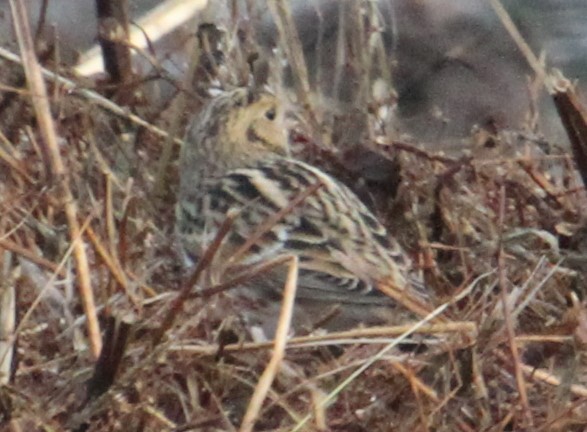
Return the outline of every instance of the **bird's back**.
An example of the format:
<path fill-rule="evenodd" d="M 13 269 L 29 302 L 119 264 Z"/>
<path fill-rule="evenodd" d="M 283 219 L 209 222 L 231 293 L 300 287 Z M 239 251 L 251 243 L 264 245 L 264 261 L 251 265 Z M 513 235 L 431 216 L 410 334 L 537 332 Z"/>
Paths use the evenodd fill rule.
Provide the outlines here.
<path fill-rule="evenodd" d="M 220 177 L 207 179 L 200 188 L 182 200 L 178 210 L 178 227 L 185 249 L 195 260 L 215 236 L 229 209 L 237 210 L 238 214 L 222 248 L 222 259 L 228 259 L 274 215 L 288 206 L 293 200 L 307 189 L 319 185 L 317 189 L 270 227 L 243 257 L 242 264 L 255 264 L 279 254 L 294 254 L 299 256 L 301 273 L 300 284 L 300 295 L 310 297 L 326 297 L 349 303 L 371 302 L 372 285 L 377 279 L 390 278 L 401 288 L 407 284 L 404 275 L 410 263 L 400 246 L 389 237 L 385 229 L 372 214 L 348 188 L 315 167 L 294 159 L 279 157 L 272 157 L 251 167 L 233 170 Z"/>

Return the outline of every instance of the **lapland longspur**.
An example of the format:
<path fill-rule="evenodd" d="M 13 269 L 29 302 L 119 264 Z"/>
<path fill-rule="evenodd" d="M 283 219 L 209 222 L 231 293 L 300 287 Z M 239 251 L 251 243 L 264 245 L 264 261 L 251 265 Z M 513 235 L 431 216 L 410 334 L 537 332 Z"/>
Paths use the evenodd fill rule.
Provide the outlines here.
<path fill-rule="evenodd" d="M 407 255 L 376 218 L 350 189 L 318 168 L 289 156 L 287 131 L 283 106 L 277 97 L 267 92 L 238 88 L 213 98 L 189 126 L 180 158 L 180 184 L 176 216 L 177 231 L 183 248 L 190 260 L 197 260 L 215 236 L 228 211 L 234 208 L 239 213 L 216 256 L 217 262 L 226 262 L 270 218 L 285 207 L 304 190 L 313 187 L 317 189 L 270 227 L 239 260 L 238 265 L 253 265 L 280 254 L 294 254 L 299 257 L 300 269 L 295 312 L 305 311 L 305 316 L 318 319 L 317 313 L 325 313 L 328 307 L 339 305 L 340 313 L 328 328 L 348 328 L 361 322 L 368 324 L 406 321 L 406 310 L 374 288 L 378 281 L 386 280 L 408 295 L 423 298 L 422 292 L 412 287 L 409 278 L 411 264 Z M 280 268 L 251 281 L 248 288 L 266 301 L 275 303 L 284 281 L 286 269 Z"/>

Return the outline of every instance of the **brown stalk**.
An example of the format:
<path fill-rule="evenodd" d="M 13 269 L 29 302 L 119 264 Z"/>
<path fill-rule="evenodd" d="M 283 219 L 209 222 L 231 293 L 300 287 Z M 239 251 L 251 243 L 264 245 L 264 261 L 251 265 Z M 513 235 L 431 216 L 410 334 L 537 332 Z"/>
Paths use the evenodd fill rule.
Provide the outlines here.
<path fill-rule="evenodd" d="M 410 144 L 398 141 L 390 142 L 378 142 L 376 146 L 374 146 L 375 150 L 381 148 L 380 154 L 388 158 L 390 157 L 389 153 L 393 153 L 394 150 L 398 150 L 413 154 L 418 157 L 430 161 L 439 162 L 450 165 L 461 163 L 464 165 L 473 159 L 468 157 L 457 159 L 432 153 Z"/>
<path fill-rule="evenodd" d="M 410 383 L 415 394 L 422 393 L 426 395 L 429 399 L 435 402 L 440 402 L 437 392 L 422 382 L 414 373 L 411 369 L 405 366 L 399 362 L 393 362 L 392 364 L 393 368 L 400 372 Z"/>
<path fill-rule="evenodd" d="M 130 334 L 131 324 L 111 315 L 108 319 L 105 330 L 104 347 L 99 358 L 94 367 L 94 372 L 92 377 L 88 383 L 87 391 L 88 399 L 94 399 L 106 392 L 111 387 L 114 382 L 124 356 L 128 339 Z"/>
<path fill-rule="evenodd" d="M 328 424 L 325 406 L 323 402 L 324 397 L 324 393 L 314 386 L 309 386 L 310 394 L 312 402 L 312 408 L 315 421 L 316 428 L 320 431 L 324 431 L 328 430 Z"/>
<path fill-rule="evenodd" d="M 546 73 L 542 64 L 538 58 L 534 53 L 519 31 L 516 25 L 502 4 L 499 0 L 489 0 L 489 1 L 495 12 L 501 21 L 504 27 L 518 47 L 518 48 L 522 53 L 529 65 L 533 70 L 540 82 L 544 83 L 546 77 Z"/>
<path fill-rule="evenodd" d="M 309 103 L 309 96 L 310 92 L 308 72 L 299 36 L 291 12 L 290 5 L 283 0 L 275 0 L 267 3 L 275 22 L 281 39 L 288 42 L 283 44 L 287 52 L 286 53 L 289 62 L 293 70 L 293 75 L 295 78 L 295 84 L 297 96 L 304 105 Z"/>
<path fill-rule="evenodd" d="M 238 216 L 239 212 L 235 211 L 229 211 L 225 219 L 219 228 L 215 237 L 198 262 L 192 274 L 182 288 L 180 292 L 170 307 L 162 322 L 161 326 L 154 335 L 153 340 L 153 346 L 159 345 L 164 335 L 172 325 L 183 304 L 189 297 L 193 287 L 200 279 L 203 272 L 208 268 L 221 245 L 222 242 L 232 226 L 234 219 Z"/>
<path fill-rule="evenodd" d="M 127 268 L 126 273 L 129 277 L 131 279 L 136 282 L 149 297 L 155 297 L 158 293 L 158 291 L 154 289 L 154 288 L 147 284 L 133 272 Z"/>
<path fill-rule="evenodd" d="M 116 256 L 115 240 L 116 236 L 113 199 L 112 180 L 111 175 L 105 173 L 104 177 L 105 187 L 104 214 L 104 216 L 107 236 L 111 255 Z"/>
<path fill-rule="evenodd" d="M 285 350 L 292 317 L 296 291 L 297 290 L 298 260 L 297 256 L 292 256 L 284 290 L 284 295 L 274 341 L 274 349 L 270 361 L 265 369 L 258 382 L 245 414 L 239 430 L 241 432 L 247 432 L 252 431 L 264 401 L 278 371 L 279 367 L 285 356 Z"/>
<path fill-rule="evenodd" d="M 91 283 L 88 260 L 84 248 L 80 228 L 77 217 L 77 205 L 68 183 L 67 172 L 61 157 L 54 124 L 52 119 L 46 87 L 42 75 L 41 69 L 36 57 L 26 7 L 22 0 L 10 0 L 15 29 L 23 60 L 23 64 L 31 96 L 33 106 L 44 146 L 50 158 L 51 169 L 59 196 L 63 197 L 63 205 L 68 223 L 78 277 L 78 288 L 83 309 L 87 319 L 87 328 L 92 356 L 97 359 L 100 353 L 102 342 Z"/>
<path fill-rule="evenodd" d="M 177 136 L 181 129 L 182 114 L 186 109 L 187 105 L 186 92 L 180 92 L 175 100 L 175 104 L 172 108 L 173 111 L 168 129 L 171 133 L 163 142 L 159 162 L 156 169 L 155 180 L 153 190 L 153 195 L 162 202 L 164 197 L 167 177 L 167 172 L 173 156 L 173 149 L 176 147 L 172 136 Z M 197 43 L 192 43 L 189 48 L 193 52 L 183 84 L 184 88 L 191 88 L 197 70 L 199 66 L 200 56 L 200 48 Z"/>
<path fill-rule="evenodd" d="M 128 259 L 128 245 L 129 241 L 128 234 L 128 222 L 131 215 L 131 210 L 134 210 L 136 200 L 132 198 L 127 198 L 129 192 L 127 188 L 127 197 L 125 200 L 123 207 L 123 212 L 122 216 L 118 225 L 118 243 L 117 254 L 120 263 L 122 267 L 125 267 Z M 114 225 L 114 220 L 112 222 Z"/>
<path fill-rule="evenodd" d="M 96 7 L 98 22 L 98 38 L 102 51 L 104 65 L 112 83 L 120 85 L 131 82 L 133 78 L 130 47 L 128 42 L 129 40 L 129 13 L 127 0 L 96 0 Z M 127 100 L 123 96 L 121 100 Z"/>
<path fill-rule="evenodd" d="M 138 300 L 128 291 L 128 282 L 126 276 L 121 268 L 119 263 L 115 256 L 112 255 L 103 244 L 91 227 L 88 227 L 86 231 L 86 235 L 94 247 L 95 251 L 100 257 L 116 281 L 135 305 L 138 305 Z"/>

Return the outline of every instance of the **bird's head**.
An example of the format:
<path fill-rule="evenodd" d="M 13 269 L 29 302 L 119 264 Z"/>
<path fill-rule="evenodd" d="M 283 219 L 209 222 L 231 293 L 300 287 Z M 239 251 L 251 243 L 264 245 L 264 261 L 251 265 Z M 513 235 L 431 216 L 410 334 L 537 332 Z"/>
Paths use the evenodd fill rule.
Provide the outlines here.
<path fill-rule="evenodd" d="M 232 92 L 230 106 L 227 113 L 226 132 L 229 142 L 233 143 L 233 150 L 238 153 L 242 152 L 241 157 L 247 154 L 246 159 L 260 158 L 271 154 L 286 155 L 288 151 L 288 138 L 284 118 L 284 109 L 277 97 L 268 93 L 256 93 L 242 88 Z"/>
<path fill-rule="evenodd" d="M 239 88 L 224 93 L 211 100 L 193 121 L 189 128 L 185 139 L 186 143 L 182 152 L 182 162 L 185 169 L 192 171 L 201 178 L 220 175 L 229 170 L 253 165 L 257 162 L 276 155 L 283 156 L 288 155 L 288 136 L 285 124 L 284 107 L 276 96 L 267 92 Z"/>

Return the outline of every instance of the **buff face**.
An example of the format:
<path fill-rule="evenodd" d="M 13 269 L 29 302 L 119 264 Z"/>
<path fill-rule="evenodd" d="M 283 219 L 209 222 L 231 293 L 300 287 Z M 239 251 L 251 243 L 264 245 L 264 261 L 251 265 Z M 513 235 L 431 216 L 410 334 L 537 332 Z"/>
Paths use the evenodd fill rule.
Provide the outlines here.
<path fill-rule="evenodd" d="M 244 95 L 234 107 L 228 116 L 227 129 L 228 139 L 232 142 L 246 145 L 235 146 L 237 151 L 241 150 L 249 154 L 252 152 L 256 155 L 271 153 L 283 155 L 288 154 L 288 139 L 285 125 L 283 108 L 275 96 L 264 93 L 255 98 Z"/>

